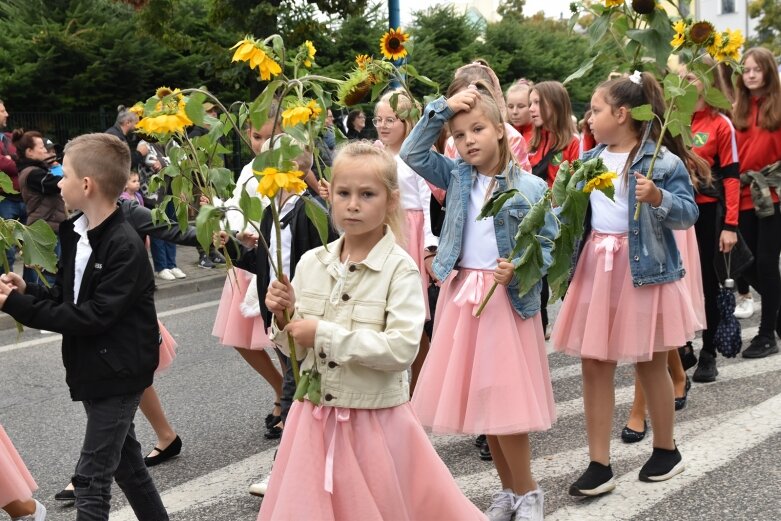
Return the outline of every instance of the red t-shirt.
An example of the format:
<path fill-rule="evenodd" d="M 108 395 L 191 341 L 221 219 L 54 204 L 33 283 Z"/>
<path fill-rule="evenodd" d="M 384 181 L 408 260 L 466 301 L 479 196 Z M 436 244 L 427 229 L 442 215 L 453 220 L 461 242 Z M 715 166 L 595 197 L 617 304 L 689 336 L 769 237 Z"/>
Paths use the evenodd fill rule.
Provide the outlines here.
<path fill-rule="evenodd" d="M 694 113 L 691 125 L 694 142 L 693 151 L 700 157 L 707 161 L 711 168 L 714 179 L 722 180 L 723 188 L 722 194 L 725 204 L 724 225 L 729 229 L 736 230 L 738 223 L 738 215 L 740 203 L 740 189 L 738 152 L 735 129 L 728 117 L 709 108 Z M 716 198 L 697 193 L 694 200 L 699 204 L 718 202 Z"/>
<path fill-rule="evenodd" d="M 766 166 L 781 160 L 781 129 L 771 131 L 760 127 L 758 122 L 759 107 L 763 99 L 752 97 L 750 111 L 749 126 L 745 131 L 737 130 L 736 132 L 740 170 L 741 174 L 748 171 L 758 171 Z M 744 186 L 741 192 L 740 211 L 749 210 L 754 208 L 750 193 L 750 186 Z M 771 193 L 774 203 L 779 202 L 779 198 L 774 189 L 771 188 Z"/>
<path fill-rule="evenodd" d="M 578 159 L 580 153 L 579 138 L 574 135 L 563 151 L 562 149 L 553 154 L 548 163 L 547 169 L 547 176 L 545 180 L 551 188 L 554 181 L 560 165 L 565 160 L 571 162 Z M 539 164 L 549 151 L 552 144 L 552 139 L 549 131 L 542 129 L 542 138 L 540 144 L 537 149 L 529 154 L 529 158 L 532 168 Z"/>
<path fill-rule="evenodd" d="M 530 124 L 519 126 L 512 125 L 523 137 L 527 144 L 530 143 L 533 136 L 534 128 L 533 123 L 528 123 Z"/>

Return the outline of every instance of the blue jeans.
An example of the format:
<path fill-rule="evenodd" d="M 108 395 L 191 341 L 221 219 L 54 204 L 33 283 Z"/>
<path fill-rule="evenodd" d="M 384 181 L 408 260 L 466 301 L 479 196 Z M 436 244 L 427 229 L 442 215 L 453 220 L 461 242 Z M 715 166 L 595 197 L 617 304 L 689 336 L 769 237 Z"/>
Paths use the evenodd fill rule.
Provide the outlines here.
<path fill-rule="evenodd" d="M 176 244 L 151 237 L 151 246 L 150 246 L 155 273 L 165 269 L 171 269 L 176 267 Z M 170 226 L 178 226 L 174 209 L 171 203 L 166 208 L 166 214 L 172 222 Z"/>
<path fill-rule="evenodd" d="M 21 201 L 15 201 L 5 198 L 0 203 L 0 218 L 5 219 L 15 219 L 24 224 L 26 224 L 27 215 L 25 203 Z M 7 249 L 6 254 L 9 264 L 9 268 L 12 272 L 13 269 L 16 251 L 15 247 Z"/>
<path fill-rule="evenodd" d="M 77 521 L 109 521 L 112 480 L 115 480 L 124 493 L 137 518 L 147 521 L 165 521 L 169 519 L 162 501 L 144 462 L 140 445 L 135 436 L 133 420 L 140 401 L 141 392 L 95 400 L 86 400 L 82 402 L 87 414 L 87 426 L 81 454 L 73 478 Z"/>

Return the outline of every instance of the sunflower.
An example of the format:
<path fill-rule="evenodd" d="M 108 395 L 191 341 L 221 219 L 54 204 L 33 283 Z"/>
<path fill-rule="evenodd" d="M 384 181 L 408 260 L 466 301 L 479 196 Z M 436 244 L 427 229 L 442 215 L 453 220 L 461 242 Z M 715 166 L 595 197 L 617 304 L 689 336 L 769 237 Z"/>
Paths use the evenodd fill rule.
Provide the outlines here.
<path fill-rule="evenodd" d="M 366 69 L 367 64 L 372 61 L 371 57 L 365 54 L 360 54 L 356 56 L 355 61 L 359 69 Z"/>
<path fill-rule="evenodd" d="M 715 32 L 713 38 L 712 43 L 707 46 L 706 50 L 715 60 L 720 61 L 724 61 L 724 57 L 722 49 L 724 42 L 722 33 Z"/>
<path fill-rule="evenodd" d="M 254 174 L 261 178 L 256 191 L 261 195 L 272 199 L 280 189 L 293 193 L 301 193 L 308 187 L 303 180 L 304 173 L 298 170 L 283 172 L 274 167 L 267 167 L 261 171 L 253 170 Z"/>
<path fill-rule="evenodd" d="M 605 0 L 605 5 L 608 9 L 609 8 L 617 6 L 624 4 L 625 0 Z"/>
<path fill-rule="evenodd" d="M 388 32 L 383 35 L 380 40 L 380 50 L 385 58 L 394 61 L 404 58 L 407 54 L 407 50 L 403 44 L 409 40 L 409 35 L 403 32 L 403 31 L 400 27 L 396 29 L 391 28 Z"/>
<path fill-rule="evenodd" d="M 689 31 L 689 35 L 692 42 L 698 45 L 705 45 L 710 39 L 715 32 L 714 26 L 710 22 L 704 21 L 699 21 L 692 25 Z"/>
<path fill-rule="evenodd" d="M 739 51 L 745 42 L 745 38 L 740 30 L 733 30 L 727 29 L 724 34 L 727 36 L 726 41 L 721 50 L 722 54 L 733 61 L 737 61 L 739 58 Z"/>
<path fill-rule="evenodd" d="M 282 116 L 282 127 L 289 128 L 301 124 L 305 124 L 311 120 L 315 119 L 321 114 L 322 110 L 318 104 L 313 100 L 311 100 L 304 105 L 295 105 L 290 107 L 283 111 Z"/>
<path fill-rule="evenodd" d="M 154 111 L 146 117 L 142 118 L 135 127 L 143 133 L 155 135 L 166 135 L 179 132 L 183 132 L 186 127 L 193 125 L 193 123 L 185 113 L 186 99 L 181 94 L 179 89 L 172 90 L 166 87 L 162 87 L 156 90 L 156 95 L 153 99 L 157 99 Z M 134 108 L 134 112 L 139 111 L 143 111 L 143 107 L 138 103 Z M 162 98 L 158 98 L 157 94 L 165 94 Z"/>
<path fill-rule="evenodd" d="M 614 172 L 605 172 L 594 177 L 587 182 L 583 189 L 583 193 L 591 193 L 595 189 L 601 191 L 613 187 L 613 182 L 611 181 L 619 176 Z"/>
<path fill-rule="evenodd" d="M 276 76 L 281 73 L 281 67 L 270 55 L 270 50 L 261 43 L 253 39 L 248 37 L 233 46 L 236 50 L 231 61 L 245 61 L 249 62 L 250 68 L 258 68 L 262 80 L 269 80 L 272 75 Z"/>
<path fill-rule="evenodd" d="M 685 43 L 685 37 L 686 25 L 684 21 L 680 20 L 673 25 L 673 28 L 676 33 L 675 37 L 670 43 L 674 49 L 679 47 Z"/>
<path fill-rule="evenodd" d="M 316 50 L 312 42 L 307 39 L 304 43 L 307 53 L 302 64 L 306 67 L 311 67 L 316 53 Z"/>
<path fill-rule="evenodd" d="M 127 110 L 130 112 L 136 114 L 139 118 L 143 117 L 144 110 L 144 106 L 143 103 L 139 102 L 134 105 Z"/>
<path fill-rule="evenodd" d="M 657 6 L 656 0 L 632 0 L 632 7 L 635 12 L 641 14 L 651 14 Z"/>

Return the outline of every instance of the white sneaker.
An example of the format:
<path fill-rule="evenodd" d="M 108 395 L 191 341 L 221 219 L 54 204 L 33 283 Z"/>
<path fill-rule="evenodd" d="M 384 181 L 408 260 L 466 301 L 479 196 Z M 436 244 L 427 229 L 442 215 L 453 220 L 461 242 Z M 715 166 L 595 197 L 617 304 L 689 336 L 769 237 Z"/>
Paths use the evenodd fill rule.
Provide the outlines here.
<path fill-rule="evenodd" d="M 749 296 L 750 297 L 739 296 L 734 313 L 733 313 L 736 318 L 743 319 L 750 318 L 754 313 L 754 307 L 753 298 Z"/>
<path fill-rule="evenodd" d="M 488 509 L 484 512 L 486 514 L 488 521 L 511 521 L 515 512 L 518 500 L 515 494 L 506 490 L 493 494 L 492 498 L 492 502 Z"/>
<path fill-rule="evenodd" d="M 270 471 L 261 482 L 251 484 L 249 488 L 249 493 L 254 496 L 263 497 L 267 490 L 271 475 Z"/>
<path fill-rule="evenodd" d="M 175 280 L 176 278 L 175 276 L 170 269 L 164 269 L 156 273 L 158 278 L 165 280 Z"/>
<path fill-rule="evenodd" d="M 35 500 L 36 509 L 34 513 L 29 515 L 24 516 L 15 518 L 12 518 L 12 521 L 44 521 L 46 517 L 47 512 L 45 507 L 41 503 Z"/>
<path fill-rule="evenodd" d="M 175 267 L 170 269 L 170 271 L 176 279 L 182 279 L 187 277 L 187 276 L 182 270 L 177 267 Z"/>
<path fill-rule="evenodd" d="M 543 521 L 544 503 L 544 494 L 539 488 L 522 496 L 516 496 L 517 500 L 514 521 Z"/>

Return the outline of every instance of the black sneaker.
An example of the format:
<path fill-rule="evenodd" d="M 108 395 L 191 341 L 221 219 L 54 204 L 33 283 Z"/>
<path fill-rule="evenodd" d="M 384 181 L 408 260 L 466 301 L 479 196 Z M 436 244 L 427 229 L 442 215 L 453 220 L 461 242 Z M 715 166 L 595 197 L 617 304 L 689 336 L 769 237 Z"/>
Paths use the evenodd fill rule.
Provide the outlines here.
<path fill-rule="evenodd" d="M 680 453 L 677 448 L 671 450 L 654 448 L 651 456 L 648 461 L 644 464 L 639 473 L 639 480 L 646 482 L 654 482 L 665 481 L 682 472 L 685 467 Z"/>
<path fill-rule="evenodd" d="M 695 370 L 692 377 L 693 381 L 700 383 L 705 383 L 714 382 L 718 373 L 715 356 L 709 352 L 702 350 Z"/>
<path fill-rule="evenodd" d="M 779 352 L 778 346 L 776 342 L 775 338 L 769 338 L 759 335 L 757 335 L 752 339 L 748 348 L 741 353 L 744 358 L 763 358 Z"/>
<path fill-rule="evenodd" d="M 480 448 L 479 455 L 480 459 L 484 461 L 491 461 L 493 460 L 489 444 L 487 442 Z"/>
<path fill-rule="evenodd" d="M 215 267 L 215 265 L 211 259 L 204 253 L 202 253 L 201 255 L 200 253 L 198 265 L 199 267 L 207 269 L 211 269 Z"/>
<path fill-rule="evenodd" d="M 484 434 L 480 434 L 482 435 L 477 436 L 474 443 L 476 447 L 480 448 L 487 443 L 486 435 Z"/>
<path fill-rule="evenodd" d="M 225 259 L 220 253 L 216 251 L 212 251 L 209 256 L 209 258 L 212 262 L 212 263 L 216 265 L 219 264 L 224 264 L 226 263 Z"/>
<path fill-rule="evenodd" d="M 593 497 L 602 495 L 612 491 L 616 485 L 611 466 L 606 466 L 592 460 L 587 469 L 574 484 L 570 485 L 569 494 L 573 496 L 584 496 Z"/>

